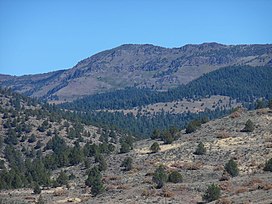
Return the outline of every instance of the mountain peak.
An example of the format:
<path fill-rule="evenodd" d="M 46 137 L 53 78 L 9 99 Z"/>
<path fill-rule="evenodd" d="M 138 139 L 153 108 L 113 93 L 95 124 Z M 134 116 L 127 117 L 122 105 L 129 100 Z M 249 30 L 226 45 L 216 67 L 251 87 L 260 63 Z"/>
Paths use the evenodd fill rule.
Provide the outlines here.
<path fill-rule="evenodd" d="M 183 84 L 185 84 L 211 71 L 224 67 L 241 65 L 258 66 L 271 66 L 272 56 L 272 45 L 225 45 L 214 42 L 208 42 L 200 44 L 190 44 L 177 48 L 166 48 L 149 44 L 124 44 L 112 49 L 107 50 L 100 52 L 85 59 L 76 64 L 73 68 L 60 72 L 56 72 L 39 75 L 35 75 L 16 77 L 0 76 L 0 85 L 6 87 L 10 87 L 22 93 L 26 93 L 30 96 L 48 98 L 56 98 L 60 100 L 72 100 L 80 97 L 110 90 L 114 90 L 132 86 L 153 88 L 159 90 L 165 90 Z"/>

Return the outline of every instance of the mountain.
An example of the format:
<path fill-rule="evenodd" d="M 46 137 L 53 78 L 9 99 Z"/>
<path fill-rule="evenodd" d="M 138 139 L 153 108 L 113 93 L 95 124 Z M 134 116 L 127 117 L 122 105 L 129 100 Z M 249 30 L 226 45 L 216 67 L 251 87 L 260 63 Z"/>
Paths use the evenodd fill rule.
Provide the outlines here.
<path fill-rule="evenodd" d="M 108 50 L 101 52 L 81 61 L 72 68 L 43 74 L 31 75 L 27 75 L 18 77 L 14 76 L 0 75 L 0 86 L 9 87 L 18 92 L 34 97 L 42 98 L 47 100 L 70 101 L 81 97 L 111 90 L 121 89 L 127 87 L 146 87 L 158 90 L 165 90 L 182 84 L 186 84 L 204 74 L 218 69 L 223 67 L 240 65 L 259 66 L 272 66 L 272 44 L 254 45 L 224 45 L 216 43 L 204 43 L 199 45 L 188 45 L 178 48 L 165 48 L 148 44 L 141 45 L 133 44 L 127 44 Z"/>

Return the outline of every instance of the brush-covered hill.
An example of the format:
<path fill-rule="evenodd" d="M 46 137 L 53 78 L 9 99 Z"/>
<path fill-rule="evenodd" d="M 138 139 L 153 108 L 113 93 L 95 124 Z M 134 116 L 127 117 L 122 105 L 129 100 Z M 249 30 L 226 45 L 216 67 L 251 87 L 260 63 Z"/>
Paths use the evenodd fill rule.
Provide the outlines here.
<path fill-rule="evenodd" d="M 65 203 L 69 202 L 88 203 L 185 203 L 199 203 L 203 201 L 203 197 L 211 183 L 216 190 L 212 190 L 207 199 L 212 198 L 217 199 L 216 203 L 270 203 L 272 199 L 272 181 L 271 166 L 272 150 L 272 142 L 271 138 L 272 130 L 272 110 L 267 108 L 250 111 L 239 109 L 228 116 L 205 123 L 198 127 L 195 131 L 186 134 L 185 130 L 180 132 L 173 129 L 168 132 L 154 132 L 151 139 L 142 140 L 135 143 L 133 149 L 126 153 L 113 153 L 104 157 L 108 167 L 102 170 L 98 177 L 102 180 L 103 190 L 97 195 L 93 197 L 93 187 L 86 186 L 88 177 L 84 166 L 70 167 L 61 167 L 68 174 L 72 171 L 76 179 L 68 180 L 66 184 L 60 184 L 58 188 L 43 188 L 40 195 L 32 194 L 33 190 L 28 188 L 16 190 L 1 191 L 1 198 L 6 199 L 12 199 L 24 201 L 41 199 L 46 203 Z M 159 144 L 159 148 L 149 149 L 155 141 Z M 92 162 L 89 164 L 91 169 L 98 164 Z M 163 183 L 162 188 L 158 188 L 159 180 Z M 89 176 L 94 174 L 94 171 L 89 171 Z M 172 135 L 176 141 L 169 140 Z M 163 165 L 160 170 L 155 171 L 161 165 Z M 221 194 L 217 194 L 219 188 Z M 57 172 L 54 177 L 61 173 Z M 230 160 L 230 164 L 226 165 Z"/>
<path fill-rule="evenodd" d="M 3 75 L 0 76 L 0 86 L 9 87 L 18 92 L 26 94 L 29 96 L 43 98 L 47 100 L 70 101 L 80 97 L 110 90 L 121 89 L 127 87 L 143 87 L 152 88 L 158 90 L 166 90 L 191 81 L 205 74 L 223 67 L 240 65 L 259 66 L 272 66 L 272 45 L 268 44 L 260 45 L 224 45 L 216 43 L 204 43 L 199 45 L 188 45 L 178 48 L 165 48 L 147 44 L 142 45 L 132 44 L 122 45 L 118 47 L 98 53 L 88 58 L 81 61 L 72 68 L 43 74 L 29 75 L 19 77 Z"/>
<path fill-rule="evenodd" d="M 53 189 L 64 184 L 69 180 L 73 180 L 77 186 L 77 179 L 81 179 L 91 164 L 94 164 L 94 156 L 99 157 L 99 164 L 106 165 L 103 157 L 116 151 L 119 146 L 119 141 L 126 140 L 125 135 L 120 133 L 115 130 L 100 128 L 84 123 L 82 118 L 75 113 L 61 110 L 52 105 L 49 105 L 13 92 L 7 89 L 0 89 L 0 194 L 0 198 L 8 191 L 12 189 L 33 188 L 40 189 L 40 187 Z M 15 196 L 10 196 L 11 199 Z"/>

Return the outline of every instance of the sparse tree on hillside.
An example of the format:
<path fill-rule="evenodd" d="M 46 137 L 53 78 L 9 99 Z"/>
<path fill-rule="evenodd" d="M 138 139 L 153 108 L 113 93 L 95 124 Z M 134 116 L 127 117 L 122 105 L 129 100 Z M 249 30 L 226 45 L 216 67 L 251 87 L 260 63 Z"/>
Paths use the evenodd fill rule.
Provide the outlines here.
<path fill-rule="evenodd" d="M 268 103 L 268 108 L 271 109 L 272 109 L 272 99 L 270 99 Z"/>
<path fill-rule="evenodd" d="M 172 136 L 171 133 L 169 131 L 165 131 L 161 136 L 163 141 L 164 141 L 165 144 L 172 144 L 172 143 L 174 140 L 173 134 Z"/>
<path fill-rule="evenodd" d="M 160 137 L 160 131 L 157 129 L 155 129 L 152 133 L 150 137 L 151 139 L 156 140 L 154 139 L 159 139 Z"/>
<path fill-rule="evenodd" d="M 35 184 L 33 189 L 33 193 L 36 194 L 40 194 L 41 193 L 41 189 L 39 185 L 36 183 Z"/>
<path fill-rule="evenodd" d="M 232 159 L 230 159 L 225 165 L 225 170 L 233 177 L 234 177 L 238 176 L 239 172 L 238 166 L 236 162 Z"/>
<path fill-rule="evenodd" d="M 90 187 L 91 187 L 91 193 L 95 196 L 103 192 L 104 191 L 104 187 L 102 181 L 102 176 L 98 168 L 99 167 L 94 167 L 89 171 L 87 180 L 85 182 L 86 185 Z"/>
<path fill-rule="evenodd" d="M 133 161 L 131 157 L 126 157 L 122 163 L 121 166 L 122 168 L 123 166 L 125 171 L 130 171 L 132 168 L 132 163 Z"/>
<path fill-rule="evenodd" d="M 207 202 L 211 202 L 216 200 L 219 199 L 219 198 L 221 194 L 220 187 L 215 184 L 210 184 L 212 185 L 209 185 L 204 195 L 203 194 L 203 199 L 207 201 Z"/>
<path fill-rule="evenodd" d="M 256 105 L 256 109 L 261 109 L 265 107 L 265 103 L 264 100 L 260 99 L 258 101 L 257 99 Z"/>
<path fill-rule="evenodd" d="M 168 181 L 174 183 L 181 183 L 183 180 L 183 178 L 181 174 L 177 171 L 172 171 L 169 175 L 168 177 Z"/>
<path fill-rule="evenodd" d="M 243 130 L 241 131 L 244 132 L 252 132 L 254 130 L 254 126 L 253 122 L 249 119 L 248 119 Z"/>
<path fill-rule="evenodd" d="M 196 127 L 193 123 L 190 122 L 187 126 L 186 129 L 186 133 L 188 134 L 196 131 L 197 128 Z"/>
<path fill-rule="evenodd" d="M 197 155 L 202 155 L 206 153 L 206 149 L 203 143 L 201 142 L 200 142 L 197 147 L 195 152 L 193 153 Z"/>
<path fill-rule="evenodd" d="M 265 164 L 264 171 L 268 171 L 272 172 L 272 158 L 270 158 Z"/>
<path fill-rule="evenodd" d="M 126 142 L 122 142 L 121 144 L 120 153 L 128 153 L 130 151 L 130 147 Z"/>
<path fill-rule="evenodd" d="M 159 146 L 158 142 L 154 142 L 150 148 L 151 152 L 154 153 L 158 152 L 160 150 L 160 146 Z"/>
<path fill-rule="evenodd" d="M 152 179 L 154 183 L 155 182 L 157 184 L 157 188 L 162 188 L 167 180 L 168 180 L 168 176 L 165 170 L 165 167 L 162 165 L 160 165 L 155 171 Z"/>
<path fill-rule="evenodd" d="M 68 181 L 68 177 L 64 171 L 61 171 L 59 175 L 56 180 L 57 187 L 58 186 L 67 185 Z"/>

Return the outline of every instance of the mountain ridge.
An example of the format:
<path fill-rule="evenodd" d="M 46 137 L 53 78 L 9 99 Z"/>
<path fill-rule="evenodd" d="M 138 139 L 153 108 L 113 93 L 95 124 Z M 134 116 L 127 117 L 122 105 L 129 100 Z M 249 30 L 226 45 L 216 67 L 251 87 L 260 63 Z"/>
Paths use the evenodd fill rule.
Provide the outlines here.
<path fill-rule="evenodd" d="M 213 42 L 212 43 L 194 44 L 190 44 L 177 48 L 166 48 L 149 44 L 125 44 L 118 47 L 100 52 L 80 61 L 73 67 L 69 69 L 34 75 L 26 75 L 18 77 L 14 76 L 0 75 L 0 86 L 9 87 L 16 91 L 33 97 L 42 98 L 47 100 L 70 101 L 81 97 L 111 90 L 121 89 L 127 87 L 143 87 L 152 88 L 158 90 L 165 90 L 182 84 L 186 84 L 202 75 L 223 67 L 240 65 L 259 66 L 272 66 L 272 44 L 234 45 L 225 45 Z"/>

